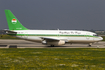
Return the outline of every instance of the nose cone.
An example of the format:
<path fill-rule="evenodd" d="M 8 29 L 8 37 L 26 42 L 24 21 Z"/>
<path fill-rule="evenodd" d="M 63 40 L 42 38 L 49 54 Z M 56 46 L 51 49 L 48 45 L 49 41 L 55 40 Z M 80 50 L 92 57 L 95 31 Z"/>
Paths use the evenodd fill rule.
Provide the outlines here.
<path fill-rule="evenodd" d="M 99 37 L 100 41 L 104 39 L 101 37 Z"/>

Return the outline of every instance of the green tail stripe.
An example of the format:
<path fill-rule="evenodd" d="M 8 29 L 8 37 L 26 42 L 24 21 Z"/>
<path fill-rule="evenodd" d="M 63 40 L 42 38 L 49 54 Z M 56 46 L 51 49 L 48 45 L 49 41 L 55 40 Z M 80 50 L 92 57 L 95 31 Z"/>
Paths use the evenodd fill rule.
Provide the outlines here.
<path fill-rule="evenodd" d="M 11 30 L 29 30 L 23 26 L 12 13 L 10 10 L 5 10 L 5 13 L 8 25 L 10 31 Z"/>

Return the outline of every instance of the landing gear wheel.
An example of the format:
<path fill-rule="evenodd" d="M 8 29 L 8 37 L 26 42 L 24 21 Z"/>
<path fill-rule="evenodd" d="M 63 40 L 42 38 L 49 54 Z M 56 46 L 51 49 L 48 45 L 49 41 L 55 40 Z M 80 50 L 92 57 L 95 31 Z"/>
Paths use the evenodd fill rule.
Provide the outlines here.
<path fill-rule="evenodd" d="M 91 45 L 88 46 L 91 47 Z"/>
<path fill-rule="evenodd" d="M 54 45 L 51 45 L 51 47 L 54 47 Z"/>
<path fill-rule="evenodd" d="M 91 47 L 92 43 L 91 44 L 90 42 L 89 47 Z"/>

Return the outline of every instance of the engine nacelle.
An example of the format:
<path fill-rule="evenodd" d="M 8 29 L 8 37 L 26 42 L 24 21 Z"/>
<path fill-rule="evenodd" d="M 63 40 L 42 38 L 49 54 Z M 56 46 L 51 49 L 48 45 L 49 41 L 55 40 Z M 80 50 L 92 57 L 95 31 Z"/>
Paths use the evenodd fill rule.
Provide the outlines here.
<path fill-rule="evenodd" d="M 43 39 L 42 44 L 46 45 L 47 43 L 45 39 L 44 41 Z"/>
<path fill-rule="evenodd" d="M 58 43 L 58 45 L 64 45 L 65 43 L 65 41 L 60 40 Z"/>
<path fill-rule="evenodd" d="M 64 45 L 65 43 L 66 42 L 61 40 L 59 41 L 52 41 L 45 43 L 48 45 Z"/>

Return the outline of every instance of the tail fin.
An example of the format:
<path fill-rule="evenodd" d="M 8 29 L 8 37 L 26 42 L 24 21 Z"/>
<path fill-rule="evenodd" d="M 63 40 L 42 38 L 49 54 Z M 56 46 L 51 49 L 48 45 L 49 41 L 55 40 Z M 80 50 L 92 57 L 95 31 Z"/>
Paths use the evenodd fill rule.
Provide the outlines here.
<path fill-rule="evenodd" d="M 7 21 L 9 28 L 9 30 L 29 30 L 23 26 L 12 13 L 10 10 L 5 10 L 5 13 Z"/>

